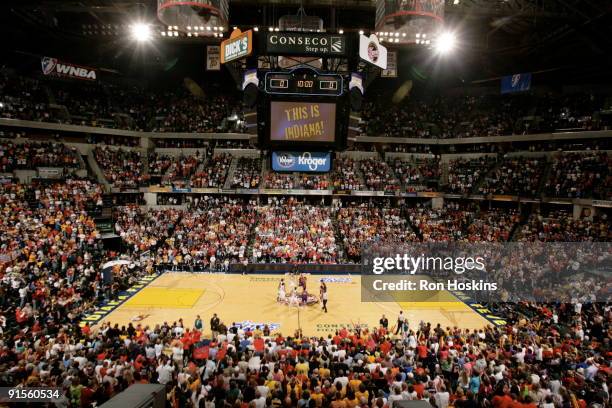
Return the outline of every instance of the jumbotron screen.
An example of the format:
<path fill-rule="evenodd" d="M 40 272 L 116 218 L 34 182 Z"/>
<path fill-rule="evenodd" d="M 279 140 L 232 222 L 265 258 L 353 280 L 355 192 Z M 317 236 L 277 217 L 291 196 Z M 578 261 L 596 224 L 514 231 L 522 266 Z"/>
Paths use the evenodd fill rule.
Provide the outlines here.
<path fill-rule="evenodd" d="M 332 103 L 284 101 L 271 101 L 270 141 L 319 142 L 324 142 L 333 143 L 335 140 L 336 126 L 336 104 Z"/>

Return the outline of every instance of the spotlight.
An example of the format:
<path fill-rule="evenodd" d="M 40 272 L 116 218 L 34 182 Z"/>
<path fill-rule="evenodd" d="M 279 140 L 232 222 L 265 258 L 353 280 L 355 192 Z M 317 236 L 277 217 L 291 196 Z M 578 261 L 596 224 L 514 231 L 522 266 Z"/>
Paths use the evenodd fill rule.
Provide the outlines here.
<path fill-rule="evenodd" d="M 445 32 L 440 34 L 435 42 L 435 48 L 437 53 L 442 54 L 446 54 L 450 52 L 455 48 L 456 44 L 456 37 L 454 33 L 450 32 Z"/>
<path fill-rule="evenodd" d="M 273 30 L 276 32 L 280 31 L 279 30 L 279 28 L 277 27 Z"/>
<path fill-rule="evenodd" d="M 274 28 L 272 27 L 270 27 L 268 28 L 270 32 L 274 31 Z"/>
<path fill-rule="evenodd" d="M 253 29 L 256 33 L 257 31 L 258 33 L 259 29 L 258 27 L 254 27 Z"/>
<path fill-rule="evenodd" d="M 339 31 L 339 34 L 343 34 L 344 32 L 341 28 Z"/>
<path fill-rule="evenodd" d="M 359 32 L 360 35 L 363 35 L 364 33 L 363 29 L 362 31 L 361 29 Z"/>
<path fill-rule="evenodd" d="M 144 42 L 150 40 L 151 36 L 151 29 L 148 24 L 140 23 L 134 23 L 130 29 L 132 38 L 139 42 Z"/>

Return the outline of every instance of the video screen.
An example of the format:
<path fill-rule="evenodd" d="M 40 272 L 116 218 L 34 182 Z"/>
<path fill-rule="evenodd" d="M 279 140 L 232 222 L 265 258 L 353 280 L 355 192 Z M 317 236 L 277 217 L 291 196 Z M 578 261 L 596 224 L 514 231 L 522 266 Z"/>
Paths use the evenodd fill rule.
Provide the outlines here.
<path fill-rule="evenodd" d="M 328 142 L 332 143 L 335 141 L 336 117 L 336 105 L 332 103 L 306 102 L 291 102 L 271 101 L 271 108 L 270 141 L 305 142 Z"/>

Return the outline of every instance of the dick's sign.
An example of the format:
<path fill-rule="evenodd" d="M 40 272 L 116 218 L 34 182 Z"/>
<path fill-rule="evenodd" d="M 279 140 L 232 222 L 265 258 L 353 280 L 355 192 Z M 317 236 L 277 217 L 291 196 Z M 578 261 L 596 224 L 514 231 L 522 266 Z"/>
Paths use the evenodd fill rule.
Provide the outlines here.
<path fill-rule="evenodd" d="M 228 40 L 224 40 L 221 44 L 221 63 L 227 63 L 248 56 L 252 53 L 253 45 L 252 31 L 250 30 L 243 33 L 238 29 L 235 29 Z"/>

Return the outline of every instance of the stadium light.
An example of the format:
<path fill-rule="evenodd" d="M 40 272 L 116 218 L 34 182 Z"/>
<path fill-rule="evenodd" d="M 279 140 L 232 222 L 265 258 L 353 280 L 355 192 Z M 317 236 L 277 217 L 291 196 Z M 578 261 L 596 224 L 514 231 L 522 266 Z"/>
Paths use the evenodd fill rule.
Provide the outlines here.
<path fill-rule="evenodd" d="M 434 44 L 436 52 L 443 55 L 453 51 L 456 46 L 456 37 L 454 33 L 450 32 L 444 32 L 439 35 Z"/>
<path fill-rule="evenodd" d="M 148 24 L 142 23 L 135 23 L 130 26 L 131 35 L 133 39 L 139 42 L 143 42 L 151 40 L 151 28 Z"/>

